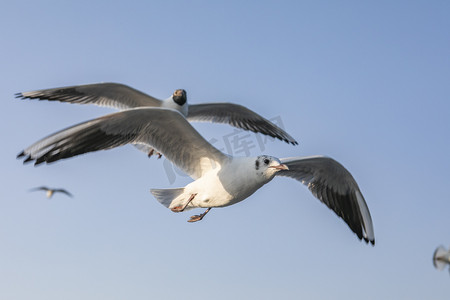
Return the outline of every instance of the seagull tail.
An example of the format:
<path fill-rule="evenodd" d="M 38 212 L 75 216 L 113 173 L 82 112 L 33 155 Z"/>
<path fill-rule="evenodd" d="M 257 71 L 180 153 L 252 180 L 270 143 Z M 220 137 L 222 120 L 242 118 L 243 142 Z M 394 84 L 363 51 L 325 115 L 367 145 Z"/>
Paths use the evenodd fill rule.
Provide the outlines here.
<path fill-rule="evenodd" d="M 180 202 L 180 199 L 176 199 L 184 193 L 184 188 L 176 188 L 174 189 L 151 189 L 151 192 L 157 200 L 159 202 L 163 205 L 168 208 L 176 206 L 174 202 Z"/>

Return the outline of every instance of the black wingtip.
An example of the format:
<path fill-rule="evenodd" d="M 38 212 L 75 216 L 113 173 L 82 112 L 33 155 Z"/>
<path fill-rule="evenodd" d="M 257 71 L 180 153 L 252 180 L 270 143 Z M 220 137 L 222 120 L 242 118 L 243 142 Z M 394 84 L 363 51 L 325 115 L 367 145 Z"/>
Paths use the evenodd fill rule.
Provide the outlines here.
<path fill-rule="evenodd" d="M 280 137 L 274 136 L 276 137 L 280 140 L 292 145 L 295 146 L 299 144 L 296 140 L 291 137 Z"/>
<path fill-rule="evenodd" d="M 366 237 L 363 237 L 364 241 L 368 244 L 371 244 L 373 247 L 375 244 L 375 240 L 373 239 L 374 240 L 370 240 Z"/>
<path fill-rule="evenodd" d="M 23 164 L 27 164 L 35 160 L 35 158 L 32 158 L 31 155 L 26 156 L 26 155 L 23 150 L 22 152 L 18 154 L 16 158 L 19 159 L 23 159 L 25 156 L 25 159 L 23 160 Z"/>
<path fill-rule="evenodd" d="M 25 95 L 24 97 L 23 93 L 15 93 L 15 98 L 24 99 L 25 99 Z"/>
<path fill-rule="evenodd" d="M 37 166 L 45 162 L 47 162 L 48 164 L 48 162 L 45 156 L 41 156 L 43 157 L 36 158 L 36 160 L 34 164 L 34 166 Z"/>
<path fill-rule="evenodd" d="M 25 164 L 34 160 L 35 159 L 31 158 L 31 156 L 29 156 L 22 162 Z"/>
<path fill-rule="evenodd" d="M 29 155 L 24 159 L 23 164 L 27 164 L 34 160 L 34 159 Z M 23 152 L 25 151 L 23 151 L 17 155 L 16 159 L 21 159 L 25 157 L 27 155 Z"/>
<path fill-rule="evenodd" d="M 275 137 L 280 140 L 287 143 L 288 144 L 290 144 L 294 146 L 298 145 L 298 142 L 296 140 L 290 139 L 284 137 L 282 138 L 283 137 L 272 136 Z"/>

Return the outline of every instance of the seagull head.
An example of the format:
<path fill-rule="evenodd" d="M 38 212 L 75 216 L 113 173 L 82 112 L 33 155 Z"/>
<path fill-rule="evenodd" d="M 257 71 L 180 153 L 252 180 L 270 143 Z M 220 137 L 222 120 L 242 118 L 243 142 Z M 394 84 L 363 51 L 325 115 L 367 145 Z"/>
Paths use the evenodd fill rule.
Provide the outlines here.
<path fill-rule="evenodd" d="M 281 163 L 281 162 L 278 158 L 270 156 L 265 155 L 261 155 L 256 158 L 255 163 L 255 168 L 258 173 L 269 179 L 273 178 L 277 172 L 278 172 L 282 170 L 287 170 L 289 169 L 286 165 Z"/>
<path fill-rule="evenodd" d="M 185 90 L 183 89 L 178 89 L 173 93 L 172 98 L 174 102 L 181 106 L 185 104 L 187 100 L 187 95 Z"/>

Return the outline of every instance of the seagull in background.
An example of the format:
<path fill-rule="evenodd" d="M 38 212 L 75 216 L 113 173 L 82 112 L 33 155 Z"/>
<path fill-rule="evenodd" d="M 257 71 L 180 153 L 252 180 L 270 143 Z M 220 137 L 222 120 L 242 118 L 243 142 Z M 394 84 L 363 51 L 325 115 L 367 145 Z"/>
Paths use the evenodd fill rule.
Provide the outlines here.
<path fill-rule="evenodd" d="M 54 193 L 61 193 L 65 194 L 70 197 L 73 197 L 73 195 L 66 190 L 64 189 L 59 189 L 51 188 L 44 186 L 40 186 L 42 187 L 38 187 L 30 189 L 29 191 L 37 191 L 39 190 L 46 191 L 46 194 L 47 198 L 51 198 L 52 197 Z"/>
<path fill-rule="evenodd" d="M 76 125 L 53 134 L 29 146 L 19 154 L 17 158 L 24 158 L 24 163 L 34 161 L 36 165 L 43 163 L 49 163 L 89 152 L 109 149 L 131 143 L 140 143 L 156 149 L 195 180 L 184 187 L 171 189 L 151 189 L 152 193 L 160 203 L 175 212 L 180 212 L 194 208 L 207 208 L 202 214 L 192 216 L 188 222 L 200 221 L 212 208 L 233 205 L 247 198 L 276 176 L 290 177 L 299 181 L 308 187 L 312 194 L 342 218 L 356 235 L 368 243 L 375 243 L 373 225 L 369 210 L 362 194 L 356 182 L 348 170 L 332 158 L 321 156 L 280 158 L 264 155 L 256 157 L 234 157 L 225 154 L 211 145 L 189 124 L 181 113 L 172 109 L 156 108 L 136 108 L 108 115 Z"/>
<path fill-rule="evenodd" d="M 444 269 L 446 265 L 450 265 L 450 247 L 447 251 L 443 246 L 439 246 L 435 251 L 433 255 L 433 264 L 435 268 L 439 270 L 443 270 Z M 449 271 L 450 273 L 450 268 Z"/>
<path fill-rule="evenodd" d="M 168 98 L 163 101 L 123 84 L 115 83 L 97 83 L 92 84 L 45 89 L 20 93 L 16 93 L 16 98 L 25 99 L 34 99 L 65 102 L 69 103 L 86 104 L 91 104 L 123 110 L 141 107 L 156 107 L 169 108 L 177 110 L 190 122 L 204 122 L 225 123 L 238 128 L 270 136 L 294 145 L 298 145 L 298 142 L 282 129 L 268 120 L 249 109 L 241 105 L 230 103 L 217 103 L 187 104 L 187 92 L 182 89 L 178 89 Z M 162 154 L 154 152 L 154 149 L 143 144 L 136 145 L 139 150 L 146 152 L 150 156 L 157 154 L 160 158 Z"/>

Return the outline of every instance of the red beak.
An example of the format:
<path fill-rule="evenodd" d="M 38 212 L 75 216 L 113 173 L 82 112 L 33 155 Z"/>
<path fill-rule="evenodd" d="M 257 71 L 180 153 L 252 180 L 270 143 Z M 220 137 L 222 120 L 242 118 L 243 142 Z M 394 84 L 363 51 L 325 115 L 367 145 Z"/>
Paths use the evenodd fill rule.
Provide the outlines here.
<path fill-rule="evenodd" d="M 289 170 L 288 166 L 284 164 L 280 164 L 280 165 L 273 166 L 269 166 L 269 168 L 273 168 L 279 170 Z"/>

